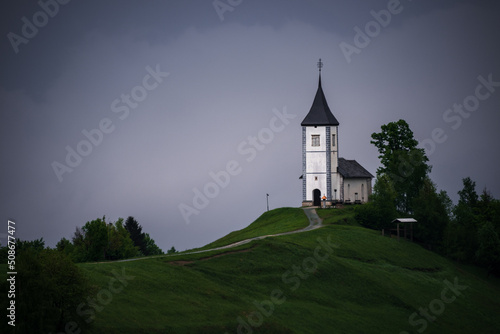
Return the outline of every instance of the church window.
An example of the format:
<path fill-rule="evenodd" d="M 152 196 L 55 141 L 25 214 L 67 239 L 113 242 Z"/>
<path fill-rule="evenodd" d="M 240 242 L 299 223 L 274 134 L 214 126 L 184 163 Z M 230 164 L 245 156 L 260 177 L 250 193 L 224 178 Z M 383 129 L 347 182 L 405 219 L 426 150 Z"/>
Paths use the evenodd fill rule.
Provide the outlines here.
<path fill-rule="evenodd" d="M 336 146 L 335 135 L 334 133 L 332 136 L 332 147 L 335 147 Z"/>
<path fill-rule="evenodd" d="M 312 146 L 320 146 L 320 135 L 312 135 Z"/>

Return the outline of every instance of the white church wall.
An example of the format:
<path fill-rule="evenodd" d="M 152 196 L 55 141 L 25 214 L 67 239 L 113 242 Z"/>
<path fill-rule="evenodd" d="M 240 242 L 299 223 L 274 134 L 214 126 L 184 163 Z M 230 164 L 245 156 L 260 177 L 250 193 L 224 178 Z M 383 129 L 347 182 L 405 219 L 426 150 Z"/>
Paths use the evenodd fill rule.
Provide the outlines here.
<path fill-rule="evenodd" d="M 341 196 L 340 191 L 341 193 L 340 177 L 339 173 L 333 172 L 331 178 L 331 184 L 332 200 L 340 200 L 341 198 Z M 335 193 L 335 189 L 337 190 Z"/>
<path fill-rule="evenodd" d="M 344 179 L 344 201 L 346 202 L 350 200 L 351 203 L 355 203 L 356 199 L 362 203 L 368 202 L 368 197 L 371 191 L 371 182 L 369 179 L 359 178 L 354 179 Z M 356 195 L 357 192 L 357 197 Z"/>
<path fill-rule="evenodd" d="M 309 127 L 306 127 L 306 151 L 323 151 L 323 153 L 326 149 L 326 127 L 322 126 L 314 127 L 307 126 Z M 320 146 L 312 146 L 312 135 L 319 135 L 320 142 Z"/>
<path fill-rule="evenodd" d="M 321 196 L 325 195 L 326 193 L 326 174 L 307 174 L 306 179 L 307 185 L 308 185 L 306 193 L 306 200 L 309 201 L 313 201 L 313 190 L 318 188 L 321 192 Z"/>
<path fill-rule="evenodd" d="M 326 173 L 326 154 L 323 152 L 309 152 L 307 153 L 306 164 L 306 173 Z"/>
<path fill-rule="evenodd" d="M 321 192 L 321 196 L 325 195 L 327 190 L 326 169 L 327 164 L 326 150 L 326 127 L 317 126 L 319 127 L 306 127 L 306 201 L 313 201 L 313 190 L 318 188 Z M 319 136 L 319 146 L 313 146 L 313 136 Z M 318 142 L 314 143 L 318 145 Z"/>
<path fill-rule="evenodd" d="M 332 172 L 336 171 L 338 166 L 338 126 L 333 126 L 331 127 L 330 128 L 331 136 L 332 138 L 330 139 L 331 143 L 331 168 Z"/>

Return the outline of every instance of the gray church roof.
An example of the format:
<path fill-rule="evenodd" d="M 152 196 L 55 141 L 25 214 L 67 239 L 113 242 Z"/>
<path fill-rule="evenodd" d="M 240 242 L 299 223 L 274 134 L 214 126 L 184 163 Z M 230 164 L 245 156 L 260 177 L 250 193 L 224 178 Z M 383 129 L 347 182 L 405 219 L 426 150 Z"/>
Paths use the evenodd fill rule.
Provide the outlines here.
<path fill-rule="evenodd" d="M 338 158 L 338 172 L 345 178 L 373 178 L 373 175 L 370 173 L 355 160 L 347 160 L 343 158 Z"/>
<path fill-rule="evenodd" d="M 338 126 L 339 123 L 332 113 L 329 108 L 324 94 L 322 89 L 321 82 L 321 76 L 320 74 L 318 89 L 311 108 L 309 112 L 304 119 L 301 124 L 303 126 Z"/>

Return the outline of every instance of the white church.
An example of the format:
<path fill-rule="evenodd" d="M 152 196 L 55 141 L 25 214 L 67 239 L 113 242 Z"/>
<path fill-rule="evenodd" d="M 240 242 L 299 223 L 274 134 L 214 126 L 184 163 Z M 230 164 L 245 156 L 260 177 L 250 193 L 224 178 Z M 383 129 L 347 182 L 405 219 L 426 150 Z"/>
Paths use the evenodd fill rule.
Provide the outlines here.
<path fill-rule="evenodd" d="M 302 122 L 302 165 L 303 199 L 302 206 L 320 206 L 324 199 L 327 206 L 339 203 L 348 204 L 359 204 L 367 202 L 372 190 L 372 183 L 373 175 L 370 173 L 355 160 L 349 160 L 339 157 L 339 122 L 332 113 L 327 103 L 321 84 L 321 73 L 322 63 L 320 58 L 318 63 L 319 73 L 319 85 L 311 109 Z"/>

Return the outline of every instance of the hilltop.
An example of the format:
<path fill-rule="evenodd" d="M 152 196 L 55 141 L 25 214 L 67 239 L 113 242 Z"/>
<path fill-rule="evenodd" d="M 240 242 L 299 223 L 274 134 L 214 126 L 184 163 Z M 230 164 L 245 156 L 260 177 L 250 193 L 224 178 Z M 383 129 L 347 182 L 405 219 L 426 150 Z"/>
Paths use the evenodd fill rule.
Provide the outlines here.
<path fill-rule="evenodd" d="M 97 287 L 97 293 L 82 306 L 80 313 L 93 324 L 92 333 L 357 333 L 473 333 L 496 333 L 500 327 L 500 284 L 498 279 L 485 277 L 480 270 L 459 265 L 408 241 L 383 237 L 376 231 L 357 226 L 353 209 L 322 210 L 325 227 L 311 231 L 257 240 L 234 248 L 195 254 L 180 254 L 129 262 L 91 263 L 79 264 Z M 202 248 L 207 249 L 226 245 L 255 236 L 280 233 L 299 229 L 309 225 L 302 208 L 282 208 L 267 212 L 246 228 L 232 233 Z"/>

